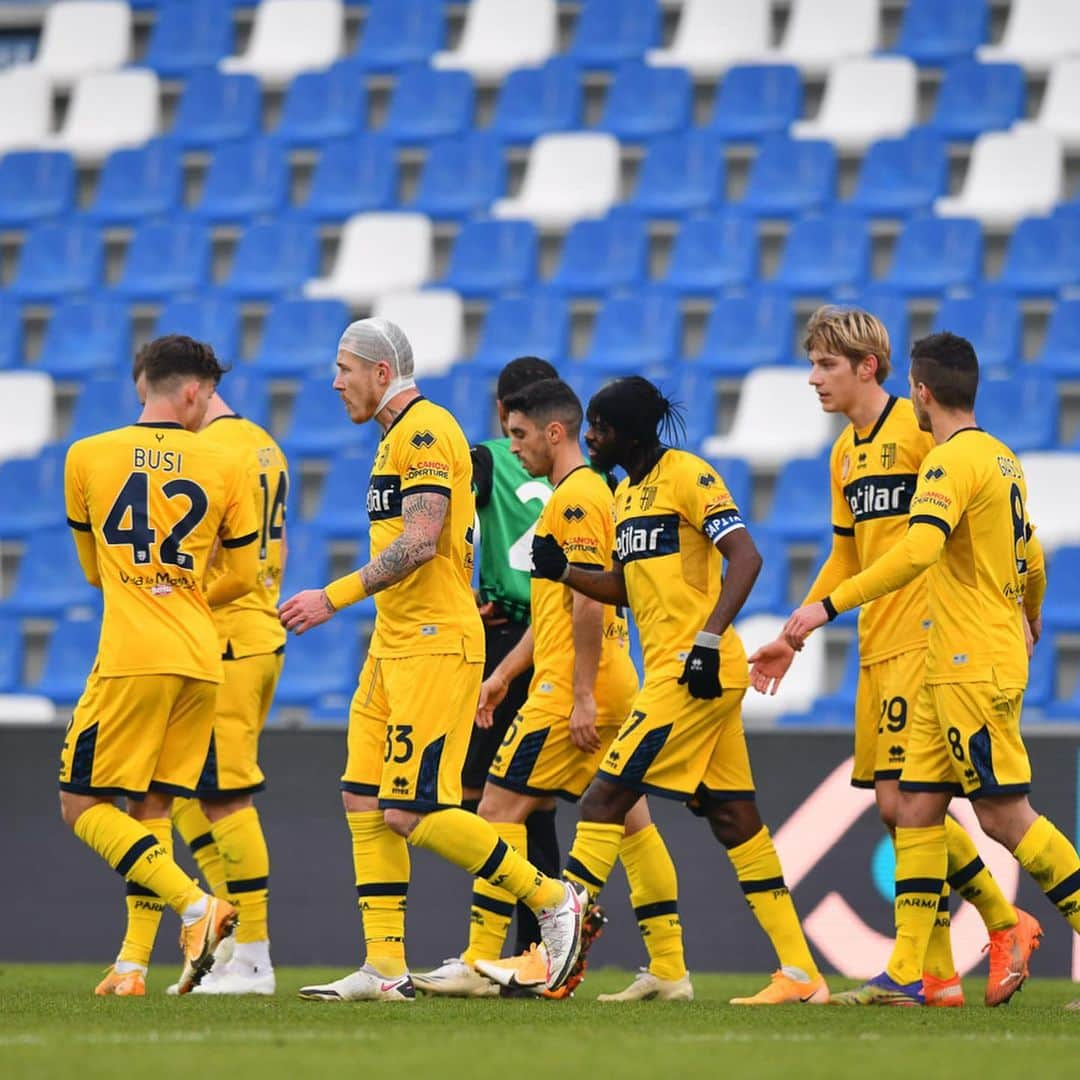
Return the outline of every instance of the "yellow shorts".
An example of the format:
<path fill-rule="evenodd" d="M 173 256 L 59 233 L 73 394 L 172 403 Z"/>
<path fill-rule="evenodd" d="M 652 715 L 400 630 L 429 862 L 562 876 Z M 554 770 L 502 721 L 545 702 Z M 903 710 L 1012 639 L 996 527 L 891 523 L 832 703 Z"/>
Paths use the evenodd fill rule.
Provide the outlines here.
<path fill-rule="evenodd" d="M 859 788 L 873 788 L 877 781 L 898 779 L 904 766 L 910 730 L 910 714 L 919 687 L 923 682 L 926 652 L 922 649 L 914 649 L 861 668 L 855 707 L 855 746 L 851 784 Z"/>
<path fill-rule="evenodd" d="M 283 653 L 268 653 L 236 659 L 228 659 L 223 662 L 225 678 L 218 691 L 215 717 L 209 749 L 196 788 L 199 797 L 206 798 L 252 794 L 265 788 L 265 777 L 258 764 L 258 740 L 267 718 L 284 661 Z"/>
<path fill-rule="evenodd" d="M 1023 692 L 1019 689 L 1002 689 L 992 682 L 924 684 L 917 695 L 912 717 L 907 759 L 899 784 L 903 790 L 949 792 L 974 798 L 1029 792 L 1031 785 L 1031 764 L 1021 736 L 1020 721 Z"/>
<path fill-rule="evenodd" d="M 692 698 L 673 676 L 650 684 L 647 680 L 597 771 L 597 777 L 639 792 L 686 802 L 754 798 L 754 786 L 741 715 L 744 688 L 725 690 L 720 698 L 709 701 Z"/>
<path fill-rule="evenodd" d="M 377 659 L 368 655 L 350 706 L 348 734 L 348 758 L 340 789 L 354 794 L 378 797 L 380 808 L 412 809 L 424 813 L 461 804 L 461 774 L 475 716 L 484 665 L 466 660 L 460 653 Z"/>
<path fill-rule="evenodd" d="M 148 790 L 192 797 L 204 762 L 213 727 L 217 684 L 180 675 L 157 674 L 101 677 L 94 666 L 65 735 L 59 777 L 61 790 L 83 795 L 143 797 Z"/>

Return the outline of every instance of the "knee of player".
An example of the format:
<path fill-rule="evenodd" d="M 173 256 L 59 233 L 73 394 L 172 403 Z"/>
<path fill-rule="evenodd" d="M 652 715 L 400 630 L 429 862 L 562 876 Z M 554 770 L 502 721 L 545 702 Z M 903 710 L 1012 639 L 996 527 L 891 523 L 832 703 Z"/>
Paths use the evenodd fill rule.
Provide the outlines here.
<path fill-rule="evenodd" d="M 973 800 L 972 805 L 981 828 L 989 837 L 1012 851 L 1016 848 L 1026 831 L 1029 824 L 1036 816 L 1027 800 L 999 799 L 990 797 Z"/>
<path fill-rule="evenodd" d="M 581 820 L 602 823 L 620 823 L 624 821 L 629 807 L 637 798 L 636 794 L 626 791 L 604 781 L 597 779 L 592 782 L 579 803 Z M 625 804 L 628 796 L 631 804 Z"/>
<path fill-rule="evenodd" d="M 762 824 L 755 802 L 745 799 L 712 801 L 706 815 L 714 835 L 719 842 L 727 848 L 735 847 L 749 840 L 761 830 Z"/>
<path fill-rule="evenodd" d="M 383 817 L 388 828 L 395 833 L 407 839 L 421 819 L 420 815 L 412 811 L 389 808 L 384 810 Z"/>
<path fill-rule="evenodd" d="M 60 815 L 63 822 L 68 828 L 74 829 L 76 822 L 87 807 L 80 801 L 73 799 L 65 792 L 60 792 Z"/>

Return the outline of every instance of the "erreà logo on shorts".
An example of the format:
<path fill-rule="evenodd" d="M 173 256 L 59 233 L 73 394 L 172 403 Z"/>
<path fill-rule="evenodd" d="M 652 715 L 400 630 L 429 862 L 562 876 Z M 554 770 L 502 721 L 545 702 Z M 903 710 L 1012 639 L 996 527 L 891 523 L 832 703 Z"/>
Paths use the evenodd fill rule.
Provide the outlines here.
<path fill-rule="evenodd" d="M 636 517 L 624 520 L 618 524 L 616 535 L 616 551 L 620 562 L 625 563 L 639 559 L 669 555 L 679 552 L 679 518 L 677 514 Z"/>

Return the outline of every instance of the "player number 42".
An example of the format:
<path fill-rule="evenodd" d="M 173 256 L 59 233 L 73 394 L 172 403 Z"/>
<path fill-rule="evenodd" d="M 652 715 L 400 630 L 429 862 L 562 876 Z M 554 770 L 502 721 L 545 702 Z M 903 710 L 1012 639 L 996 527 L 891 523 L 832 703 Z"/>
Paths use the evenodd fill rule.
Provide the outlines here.
<path fill-rule="evenodd" d="M 157 541 L 158 531 L 149 523 L 150 476 L 143 472 L 133 472 L 128 477 L 116 498 L 102 527 L 102 534 L 107 544 L 114 546 L 127 545 L 132 549 L 132 561 L 140 566 L 151 563 L 151 548 Z M 208 497 L 202 487 L 189 479 L 175 478 L 162 485 L 161 492 L 168 500 L 187 499 L 187 509 L 160 543 L 158 550 L 159 562 L 190 571 L 194 569 L 194 560 L 191 554 L 183 551 L 181 545 L 206 515 L 209 505 Z"/>

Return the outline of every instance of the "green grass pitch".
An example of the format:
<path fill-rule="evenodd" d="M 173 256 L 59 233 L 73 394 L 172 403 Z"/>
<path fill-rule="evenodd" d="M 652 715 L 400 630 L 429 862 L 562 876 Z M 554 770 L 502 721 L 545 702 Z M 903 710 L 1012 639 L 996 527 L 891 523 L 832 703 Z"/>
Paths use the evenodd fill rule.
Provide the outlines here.
<path fill-rule="evenodd" d="M 419 1000 L 410 1005 L 305 1003 L 294 997 L 297 986 L 342 974 L 328 969 L 278 969 L 278 995 L 270 999 L 167 998 L 163 989 L 175 971 L 159 963 L 144 999 L 93 998 L 100 969 L 85 965 L 0 965 L 0 1075 L 4 1078 L 146 1078 L 150 1080 L 213 1077 L 302 1080 L 307 1077 L 448 1077 L 685 1078 L 724 1076 L 741 1079 L 855 1077 L 925 1080 L 948 1074 L 967 1080 L 1030 1076 L 1050 1080 L 1080 1077 L 1080 1012 L 1065 1011 L 1063 1004 L 1080 996 L 1080 987 L 1063 981 L 1033 979 L 1010 1007 L 992 1010 L 981 1007 L 982 978 L 969 978 L 964 985 L 971 1005 L 961 1010 L 850 1009 L 811 1007 L 740 1009 L 726 1005 L 729 996 L 759 990 L 765 975 L 694 975 L 697 1000 L 691 1004 L 603 1005 L 592 1000 L 597 993 L 622 987 L 630 976 L 612 969 L 592 971 L 573 1001 Z M 833 978 L 833 990 L 850 984 Z"/>

